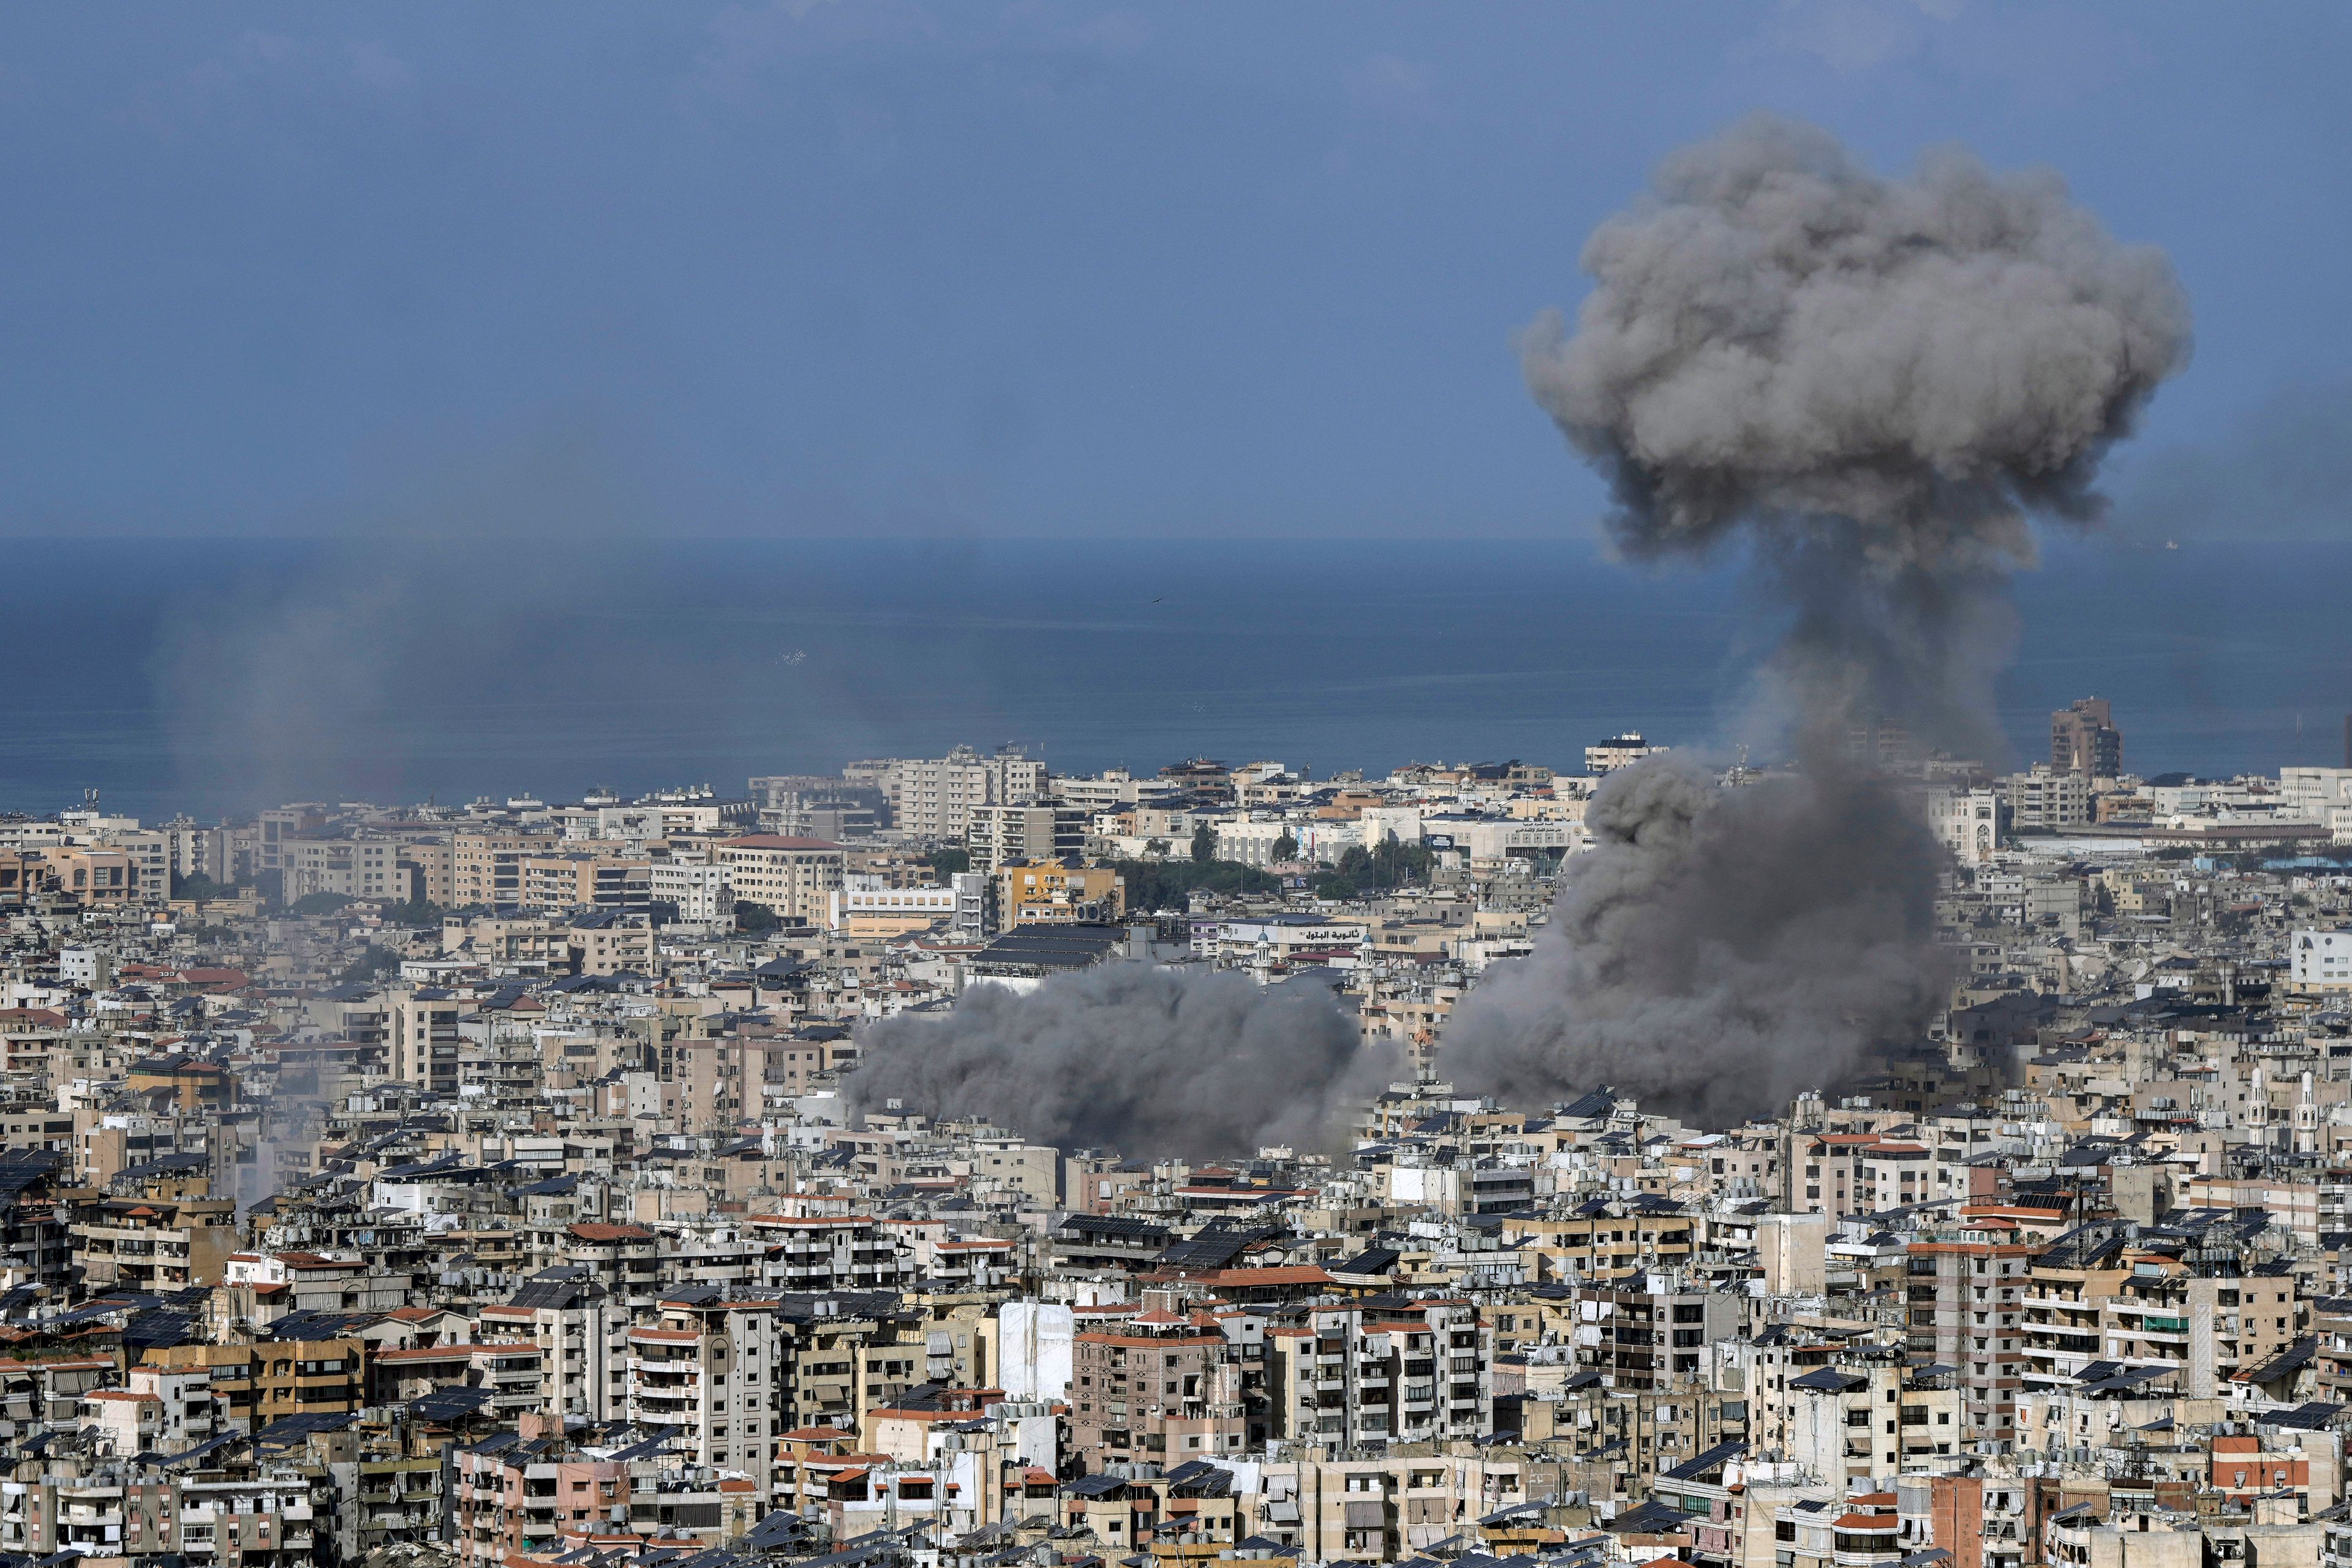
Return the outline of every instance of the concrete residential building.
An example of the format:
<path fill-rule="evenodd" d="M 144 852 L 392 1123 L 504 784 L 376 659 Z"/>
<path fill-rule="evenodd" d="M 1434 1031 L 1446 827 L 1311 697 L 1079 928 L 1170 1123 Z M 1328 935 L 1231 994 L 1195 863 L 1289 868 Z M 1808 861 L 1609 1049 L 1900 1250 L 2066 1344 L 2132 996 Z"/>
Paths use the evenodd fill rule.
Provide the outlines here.
<path fill-rule="evenodd" d="M 2352 931 L 2305 930 L 2294 931 L 2290 943 L 2290 980 L 2298 991 L 2331 991 L 2352 990 Z"/>
<path fill-rule="evenodd" d="M 825 840 L 760 834 L 716 841 L 711 847 L 711 864 L 724 868 L 737 901 L 762 905 L 785 922 L 814 925 L 827 921 L 831 913 L 831 895 L 844 885 L 845 853 L 840 845 Z"/>
<path fill-rule="evenodd" d="M 2123 748 L 2121 732 L 2114 725 L 2110 705 L 2106 699 L 2092 697 L 2080 700 L 2052 714 L 2051 767 L 2057 772 L 2091 777 L 2114 778 L 2122 773 Z"/>
<path fill-rule="evenodd" d="M 2035 763 L 2029 772 L 2009 775 L 2004 784 L 2011 826 L 2021 830 L 2057 830 L 2085 826 L 2092 821 L 2089 775 L 2057 772 L 2046 763 Z"/>
<path fill-rule="evenodd" d="M 1017 861 L 1005 864 L 995 873 L 995 910 L 1001 929 L 1009 930 L 1029 925 L 1074 923 L 1116 923 L 1124 914 L 1124 886 L 1110 868 L 1051 861 Z"/>
<path fill-rule="evenodd" d="M 396 902 L 406 901 L 413 895 L 400 866 L 401 846 L 390 841 L 349 837 L 329 838 L 289 838 L 280 845 L 283 899 L 290 903 L 311 894 L 328 893 L 356 899 L 380 899 Z"/>
<path fill-rule="evenodd" d="M 1431 1299 L 1408 1304 L 1317 1307 L 1302 1329 L 1269 1335 L 1266 1343 L 1269 1436 L 1340 1447 L 1484 1436 L 1493 1431 L 1492 1329 L 1467 1302 Z"/>
<path fill-rule="evenodd" d="M 551 835 L 517 831 L 460 831 L 453 834 L 451 847 L 451 890 L 454 908 L 513 908 L 519 904 L 522 889 L 518 862 L 525 856 L 556 847 Z"/>
<path fill-rule="evenodd" d="M 1090 816 L 1081 809 L 1047 804 L 976 805 L 970 809 L 965 843 L 972 870 L 991 873 L 1012 862 L 1055 859 L 1080 854 L 1085 847 Z"/>
<path fill-rule="evenodd" d="M 724 924 L 733 920 L 735 899 L 729 865 L 656 862 L 649 866 L 648 892 L 651 900 L 671 904 L 680 921 L 706 924 Z"/>
<path fill-rule="evenodd" d="M 958 895 L 952 887 L 889 888 L 878 885 L 878 879 L 851 875 L 848 885 L 829 894 L 826 924 L 831 930 L 858 938 L 883 938 L 925 930 L 942 922 L 953 923 L 958 909 Z"/>
<path fill-rule="evenodd" d="M 911 839 L 961 844 L 968 839 L 972 809 L 989 805 L 1025 805 L 1038 802 L 1046 793 L 1046 772 L 1043 763 L 1024 757 L 1016 748 L 1003 748 L 985 758 L 970 747 L 958 747 L 941 759 L 898 759 L 855 763 L 844 771 L 847 783 L 877 787 L 888 801 L 893 829 Z"/>
<path fill-rule="evenodd" d="M 1088 1469 L 1098 1472 L 1109 1464 L 1137 1461 L 1171 1465 L 1192 1458 L 1235 1453 L 1247 1439 L 1241 1369 L 1234 1346 L 1213 1322 L 1197 1321 L 1166 1311 L 1137 1313 L 1115 1329 L 1079 1332 L 1073 1341 L 1072 1441 Z"/>

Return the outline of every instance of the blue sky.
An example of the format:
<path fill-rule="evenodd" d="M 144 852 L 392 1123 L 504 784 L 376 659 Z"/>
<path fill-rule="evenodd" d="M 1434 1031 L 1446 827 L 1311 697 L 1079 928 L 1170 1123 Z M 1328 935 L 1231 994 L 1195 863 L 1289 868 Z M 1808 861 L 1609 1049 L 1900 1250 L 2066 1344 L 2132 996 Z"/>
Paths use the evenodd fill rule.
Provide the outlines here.
<path fill-rule="evenodd" d="M 413 528 L 745 534 L 1516 535 L 1588 531 L 1601 500 L 1520 386 L 1510 336 L 1544 305 L 1574 306 L 1582 237 L 1637 191 L 1654 159 L 1758 106 L 1815 119 L 1890 169 L 1937 141 L 1966 141 L 1997 166 L 2053 164 L 2120 235 L 2169 250 L 2197 307 L 2198 353 L 2121 467 L 2243 439 L 2259 409 L 2340 382 L 2352 315 L 2351 25 L 2337 5 L 1839 4 L 922 4 L 913 0 L 792 0 L 781 5 L 126 5 L 82 0 L 0 16 L 0 531 L 205 534 Z"/>

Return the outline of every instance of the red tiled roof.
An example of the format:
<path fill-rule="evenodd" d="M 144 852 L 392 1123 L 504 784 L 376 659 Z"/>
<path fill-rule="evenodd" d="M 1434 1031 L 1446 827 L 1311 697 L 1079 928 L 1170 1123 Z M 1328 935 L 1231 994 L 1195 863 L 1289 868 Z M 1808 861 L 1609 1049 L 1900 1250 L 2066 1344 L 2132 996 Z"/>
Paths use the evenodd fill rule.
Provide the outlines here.
<path fill-rule="evenodd" d="M 1259 1285 L 1268 1286 L 1328 1284 L 1333 1282 L 1331 1274 L 1321 1267 L 1299 1265 L 1279 1267 L 1227 1268 L 1207 1276 L 1202 1282 L 1211 1288 Z"/>

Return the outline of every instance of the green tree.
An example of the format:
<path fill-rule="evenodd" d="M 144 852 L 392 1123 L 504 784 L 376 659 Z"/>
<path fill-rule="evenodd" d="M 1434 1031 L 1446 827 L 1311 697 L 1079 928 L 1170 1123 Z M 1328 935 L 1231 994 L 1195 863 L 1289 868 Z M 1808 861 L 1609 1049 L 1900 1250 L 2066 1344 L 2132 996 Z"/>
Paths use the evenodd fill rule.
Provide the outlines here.
<path fill-rule="evenodd" d="M 1191 858 L 1196 864 L 1207 864 L 1215 858 L 1215 839 L 1213 831 L 1205 822 L 1196 826 L 1191 840 Z"/>
<path fill-rule="evenodd" d="M 1266 893 L 1279 891 L 1277 879 L 1261 870 L 1232 861 L 1180 859 L 1118 861 L 1110 863 L 1123 881 L 1127 911 L 1133 914 L 1184 910 L 1191 892 L 1196 889 L 1223 893 Z"/>
<path fill-rule="evenodd" d="M 341 973 L 340 979 L 348 984 L 366 981 L 396 972 L 401 961 L 399 955 L 388 949 L 370 944 L 363 947 L 361 952 Z"/>
<path fill-rule="evenodd" d="M 971 868 L 971 858 L 968 850 L 959 847 L 946 847 L 934 849 L 924 857 L 924 861 L 932 870 L 936 879 L 943 882 L 954 875 L 968 872 Z"/>
<path fill-rule="evenodd" d="M 288 912 L 297 916 L 312 916 L 329 914 L 338 911 L 356 900 L 349 895 L 327 891 L 320 891 L 307 895 L 289 906 Z"/>
<path fill-rule="evenodd" d="M 772 908 L 761 903 L 740 900 L 735 906 L 735 922 L 737 931 L 749 933 L 762 933 L 775 930 L 781 922 Z"/>
<path fill-rule="evenodd" d="M 1318 874 L 1311 886 L 1318 897 L 1341 900 L 1426 881 L 1434 857 L 1424 845 L 1389 838 L 1370 850 L 1360 846 L 1350 847 L 1341 856 L 1336 867 Z"/>
<path fill-rule="evenodd" d="M 1272 859 L 1276 862 L 1289 862 L 1297 859 L 1299 847 L 1297 838 L 1286 830 L 1274 841 L 1271 849 Z"/>

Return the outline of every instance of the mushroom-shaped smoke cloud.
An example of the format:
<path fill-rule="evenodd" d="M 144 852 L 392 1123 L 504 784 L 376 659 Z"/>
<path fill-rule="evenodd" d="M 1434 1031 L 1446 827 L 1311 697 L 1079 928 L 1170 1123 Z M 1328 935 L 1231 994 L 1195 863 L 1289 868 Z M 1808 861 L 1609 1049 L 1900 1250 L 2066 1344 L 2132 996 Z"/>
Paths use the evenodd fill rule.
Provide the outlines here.
<path fill-rule="evenodd" d="M 2116 242 L 2051 173 L 1998 175 L 1958 149 L 1931 153 L 1909 179 L 1876 177 L 1818 128 L 1759 116 L 1666 161 L 1647 200 L 1597 230 L 1582 257 L 1596 282 L 1570 336 L 1556 313 L 1540 318 L 1522 343 L 1530 390 L 1614 489 L 1611 533 L 1636 557 L 1702 552 L 1736 534 L 1755 544 L 1762 585 L 1790 614 L 1765 684 L 1793 726 L 1803 775 L 1720 790 L 1676 769 L 1647 767 L 1603 784 L 1589 807 L 1598 850 L 1571 866 L 1553 922 L 1528 960 L 1495 971 L 1464 1000 L 1446 1029 L 1446 1070 L 1463 1086 L 1530 1100 L 1608 1081 L 1669 1107 L 1719 1116 L 1769 1108 L 1797 1086 L 1835 1079 L 1871 1043 L 1908 1034 L 1935 1008 L 1939 985 L 1927 921 L 1937 860 L 1916 810 L 1842 755 L 1853 721 L 1893 719 L 1933 744 L 1996 744 L 1989 687 L 2005 642 L 2007 573 L 2032 561 L 2030 517 L 2091 522 L 2105 505 L 2091 487 L 2100 458 L 2189 353 L 2189 310 L 2161 254 Z"/>
<path fill-rule="evenodd" d="M 1808 125 L 1760 115 L 1665 161 L 1648 200 L 1596 230 L 1582 257 L 1596 282 L 1569 337 L 1557 312 L 1540 317 L 1522 344 L 1528 385 L 1577 448 L 1610 476 L 1619 505 L 1611 527 L 1631 553 L 1701 549 L 1739 526 L 1832 519 L 1854 529 L 1873 561 L 1935 568 L 1980 557 L 2030 563 L 2027 513 L 2093 520 L 2105 505 L 2090 488 L 2099 459 L 2189 351 L 2186 297 L 2160 251 L 2117 243 L 2049 171 L 1999 176 L 1958 148 L 1930 153 L 1911 179 L 1885 180 L 1858 166 L 1831 134 Z"/>

